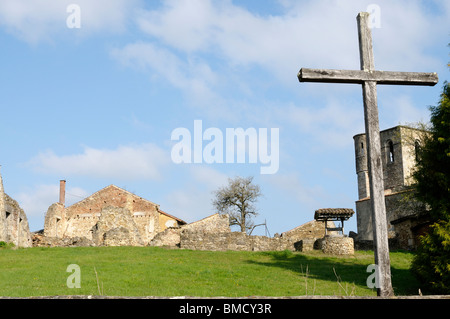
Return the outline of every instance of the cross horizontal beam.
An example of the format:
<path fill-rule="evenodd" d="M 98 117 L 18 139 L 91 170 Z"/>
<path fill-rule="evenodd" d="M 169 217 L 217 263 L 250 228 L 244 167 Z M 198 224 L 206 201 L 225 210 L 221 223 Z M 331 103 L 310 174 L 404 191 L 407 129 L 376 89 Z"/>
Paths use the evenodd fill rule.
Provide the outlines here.
<path fill-rule="evenodd" d="M 437 73 L 411 72 L 379 71 L 351 70 L 316 69 L 305 68 L 301 68 L 298 74 L 298 78 L 300 82 L 314 82 L 337 83 L 350 83 L 361 84 L 367 81 L 374 81 L 378 84 L 395 85 L 410 85 L 433 86 L 438 83 L 438 77 Z"/>

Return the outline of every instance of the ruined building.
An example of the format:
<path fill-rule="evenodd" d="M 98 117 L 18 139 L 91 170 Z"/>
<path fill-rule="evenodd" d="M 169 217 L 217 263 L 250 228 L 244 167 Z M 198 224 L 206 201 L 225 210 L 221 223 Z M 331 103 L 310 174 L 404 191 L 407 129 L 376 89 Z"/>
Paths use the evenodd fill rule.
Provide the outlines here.
<path fill-rule="evenodd" d="M 147 245 L 155 235 L 170 227 L 177 227 L 186 223 L 182 220 L 166 213 L 160 209 L 159 205 L 118 187 L 114 185 L 107 186 L 86 198 L 68 207 L 65 207 L 65 189 L 66 181 L 61 180 L 60 185 L 60 200 L 49 207 L 45 217 L 44 236 L 51 238 L 80 238 L 92 241 L 92 245 Z"/>
<path fill-rule="evenodd" d="M 427 215 L 424 205 L 411 198 L 411 175 L 415 167 L 417 151 L 420 146 L 421 136 L 427 132 L 403 126 L 397 126 L 380 132 L 383 173 L 384 177 L 385 198 L 387 221 L 390 239 L 395 239 L 399 247 L 407 249 L 414 249 L 418 244 L 417 238 L 426 228 L 428 224 Z M 370 189 L 368 171 L 366 140 L 366 134 L 357 134 L 354 138 L 356 165 L 356 171 L 358 179 L 358 198 L 356 205 L 358 241 L 373 240 L 372 219 L 370 200 Z"/>
<path fill-rule="evenodd" d="M 8 195 L 4 191 L 2 177 L 0 173 L 0 241 L 14 244 L 17 247 L 31 247 L 31 237 L 27 218 L 25 213 L 18 203 Z"/>

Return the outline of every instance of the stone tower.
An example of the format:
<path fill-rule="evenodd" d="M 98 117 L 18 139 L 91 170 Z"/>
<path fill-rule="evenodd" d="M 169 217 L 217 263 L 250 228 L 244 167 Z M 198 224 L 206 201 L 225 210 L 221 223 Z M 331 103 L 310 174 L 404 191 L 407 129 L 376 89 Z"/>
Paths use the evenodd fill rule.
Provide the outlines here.
<path fill-rule="evenodd" d="M 415 225 L 407 226 L 406 231 L 401 223 L 414 219 L 417 221 L 417 212 L 425 209 L 415 201 L 405 201 L 405 195 L 410 191 L 411 179 L 411 175 L 415 167 L 417 152 L 417 148 L 420 147 L 421 136 L 428 133 L 423 131 L 404 126 L 397 126 L 380 132 L 383 174 L 384 178 L 385 198 L 389 235 L 390 238 L 397 238 L 405 248 L 410 248 L 415 245 L 414 238 L 414 230 L 409 228 L 414 228 Z M 366 138 L 366 134 L 358 134 L 353 137 L 354 141 L 357 179 L 358 183 L 358 199 L 356 203 L 357 224 L 358 232 L 358 240 L 373 240 L 372 221 L 372 215 L 370 205 L 370 187 L 368 173 Z"/>

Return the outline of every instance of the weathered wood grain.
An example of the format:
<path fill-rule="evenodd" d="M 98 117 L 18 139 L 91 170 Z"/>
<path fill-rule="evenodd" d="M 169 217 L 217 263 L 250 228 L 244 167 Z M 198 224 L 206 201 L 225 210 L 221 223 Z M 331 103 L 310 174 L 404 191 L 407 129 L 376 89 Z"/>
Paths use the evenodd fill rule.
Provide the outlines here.
<path fill-rule="evenodd" d="M 436 73 L 414 72 L 377 71 L 355 70 L 315 69 L 301 68 L 298 74 L 298 78 L 300 82 L 312 82 L 335 83 L 347 83 L 362 84 L 367 81 L 373 81 L 377 84 L 388 85 L 408 85 L 433 86 L 438 83 L 438 77 Z"/>
<path fill-rule="evenodd" d="M 384 297 L 393 295 L 390 266 L 387 225 L 382 164 L 378 109 L 376 84 L 397 85 L 413 85 L 432 86 L 438 83 L 437 73 L 379 71 L 375 70 L 372 43 L 371 31 L 368 24 L 369 12 L 360 12 L 357 17 L 360 58 L 360 64 L 361 70 L 342 70 L 301 68 L 298 75 L 299 82 L 351 83 L 361 84 L 363 89 L 364 114 L 368 155 L 368 164 L 374 240 L 375 260 L 378 267 L 379 284 L 378 295 Z"/>

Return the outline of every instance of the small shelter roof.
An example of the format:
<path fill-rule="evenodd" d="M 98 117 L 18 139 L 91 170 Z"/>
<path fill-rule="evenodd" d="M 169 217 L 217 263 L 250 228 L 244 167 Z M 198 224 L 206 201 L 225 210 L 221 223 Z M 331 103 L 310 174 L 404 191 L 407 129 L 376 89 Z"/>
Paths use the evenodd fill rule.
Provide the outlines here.
<path fill-rule="evenodd" d="M 347 208 L 325 208 L 321 209 L 315 210 L 314 219 L 319 221 L 324 220 L 347 220 L 351 217 L 352 217 L 354 213 L 353 209 Z"/>

